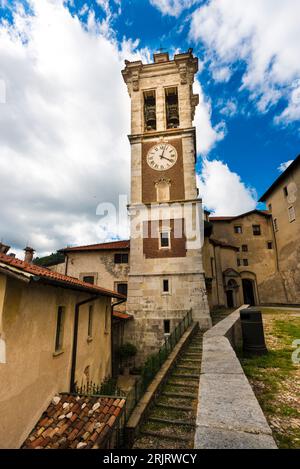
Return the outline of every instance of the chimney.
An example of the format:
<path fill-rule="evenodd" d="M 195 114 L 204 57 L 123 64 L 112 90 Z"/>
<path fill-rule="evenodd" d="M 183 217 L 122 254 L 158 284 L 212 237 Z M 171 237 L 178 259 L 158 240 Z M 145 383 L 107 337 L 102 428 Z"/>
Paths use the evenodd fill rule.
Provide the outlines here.
<path fill-rule="evenodd" d="M 0 253 L 7 254 L 8 250 L 9 252 L 10 246 L 6 245 L 1 242 L 0 243 Z"/>
<path fill-rule="evenodd" d="M 33 256 L 35 251 L 33 248 L 27 246 L 24 250 L 25 252 L 24 261 L 27 263 L 31 264 L 33 260 Z"/>

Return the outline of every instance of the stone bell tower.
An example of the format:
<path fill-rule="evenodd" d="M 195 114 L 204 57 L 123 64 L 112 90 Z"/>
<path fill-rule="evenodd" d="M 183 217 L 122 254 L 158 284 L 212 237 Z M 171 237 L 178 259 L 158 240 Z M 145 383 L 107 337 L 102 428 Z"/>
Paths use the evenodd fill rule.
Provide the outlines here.
<path fill-rule="evenodd" d="M 128 312 L 135 316 L 128 331 L 128 340 L 134 341 L 140 350 L 140 359 L 158 350 L 166 336 L 191 309 L 194 320 L 198 321 L 202 329 L 209 329 L 211 322 L 206 293 L 201 251 L 202 243 L 202 212 L 201 201 L 197 196 L 195 165 L 196 159 L 196 133 L 193 124 L 195 109 L 199 101 L 198 95 L 193 94 L 194 75 L 198 70 L 198 60 L 189 49 L 186 53 L 176 54 L 171 61 L 168 53 L 154 53 L 154 63 L 144 65 L 141 61 L 127 62 L 122 74 L 131 99 L 131 134 L 129 138 L 131 149 L 131 200 L 129 209 L 131 230 L 130 267 L 128 286 Z"/>

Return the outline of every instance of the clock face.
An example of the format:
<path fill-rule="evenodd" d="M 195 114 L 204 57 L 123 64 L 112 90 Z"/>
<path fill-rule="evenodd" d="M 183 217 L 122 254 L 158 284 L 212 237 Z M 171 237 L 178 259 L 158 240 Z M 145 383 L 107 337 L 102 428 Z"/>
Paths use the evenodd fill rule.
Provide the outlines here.
<path fill-rule="evenodd" d="M 178 157 L 176 149 L 171 145 L 167 143 L 160 143 L 151 147 L 147 155 L 147 162 L 150 167 L 155 170 L 160 171 L 164 171 L 169 169 L 174 166 L 176 162 Z"/>

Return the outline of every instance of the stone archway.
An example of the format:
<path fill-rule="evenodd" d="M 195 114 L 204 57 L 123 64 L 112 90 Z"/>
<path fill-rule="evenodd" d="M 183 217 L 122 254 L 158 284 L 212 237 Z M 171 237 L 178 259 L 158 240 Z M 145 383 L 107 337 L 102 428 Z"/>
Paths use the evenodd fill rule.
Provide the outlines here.
<path fill-rule="evenodd" d="M 256 279 L 256 275 L 254 273 L 247 271 L 243 271 L 245 272 L 241 272 L 242 282 L 242 287 L 244 302 L 244 304 L 248 304 L 252 306 L 259 304 L 257 285 Z"/>
<path fill-rule="evenodd" d="M 256 303 L 255 298 L 254 281 L 246 278 L 247 279 L 242 279 L 243 292 L 244 298 L 244 302 L 245 304 L 249 304 L 250 306 L 254 306 Z"/>

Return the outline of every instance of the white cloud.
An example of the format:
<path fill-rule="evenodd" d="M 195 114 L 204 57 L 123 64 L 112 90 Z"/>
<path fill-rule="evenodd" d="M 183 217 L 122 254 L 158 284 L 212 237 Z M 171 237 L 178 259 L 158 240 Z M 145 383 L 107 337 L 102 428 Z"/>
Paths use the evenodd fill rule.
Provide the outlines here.
<path fill-rule="evenodd" d="M 214 64 L 211 68 L 212 75 L 214 80 L 217 82 L 228 82 L 231 76 L 231 71 L 229 67 L 220 67 L 215 65 L 217 64 Z"/>
<path fill-rule="evenodd" d="M 211 103 L 209 99 L 205 96 L 202 88 L 198 80 L 195 80 L 194 87 L 194 92 L 199 94 L 199 104 L 196 110 L 194 124 L 196 126 L 197 136 L 197 150 L 199 154 L 207 155 L 217 142 L 223 139 L 226 133 L 226 126 L 223 121 L 215 126 L 212 125 L 211 118 L 212 111 L 211 107 Z"/>
<path fill-rule="evenodd" d="M 200 0 L 150 0 L 150 3 L 155 7 L 161 11 L 164 15 L 168 15 L 178 17 L 184 10 L 189 8 L 195 4 Z"/>
<path fill-rule="evenodd" d="M 202 173 L 198 177 L 198 182 L 199 192 L 205 206 L 208 209 L 218 216 L 234 216 L 255 209 L 257 202 L 257 195 L 255 190 L 246 186 L 241 180 L 240 176 L 229 169 L 228 165 L 221 161 L 204 159 L 203 164 Z"/>
<path fill-rule="evenodd" d="M 96 210 L 99 202 L 111 202 L 118 206 L 118 194 L 128 194 L 130 179 L 130 147 L 127 136 L 130 130 L 130 101 L 121 74 L 125 59 L 150 61 L 150 53 L 148 49 L 137 50 L 139 41 L 125 40 L 118 45 L 109 18 L 110 10 L 101 22 L 97 21 L 91 7 L 84 13 L 88 15 L 88 23 L 84 26 L 76 15 L 72 16 L 62 0 L 30 0 L 34 14 L 25 13 L 21 6 L 14 14 L 14 23 L 0 22 L 0 84 L 4 82 L 6 95 L 5 103 L 0 105 L 0 186 L 1 214 L 0 237 L 17 252 L 29 243 L 41 254 L 53 251 L 66 245 L 90 243 L 115 236 L 116 232 L 113 218 L 106 220 L 106 227 L 100 226 Z M 200 103 L 196 115 L 199 150 L 205 154 L 224 136 L 224 123 L 212 127 L 211 120 L 211 106 L 197 81 L 194 90 L 200 94 Z M 129 236 L 125 225 L 120 236 Z"/>
<path fill-rule="evenodd" d="M 300 76 L 300 30 L 299 26 L 300 10 L 300 0 L 252 0 L 247 2 L 239 0 L 211 0 L 205 5 L 200 7 L 193 13 L 190 31 L 190 38 L 195 41 L 203 41 L 205 45 L 208 56 L 212 62 L 218 62 L 220 68 L 229 66 L 240 61 L 245 62 L 246 68 L 242 81 L 242 86 L 250 90 L 251 96 L 257 103 L 260 111 L 265 112 L 282 97 L 287 100 L 287 107 L 280 117 L 280 122 L 289 122 L 300 119 L 300 107 L 299 92 L 297 84 Z"/>
<path fill-rule="evenodd" d="M 0 79 L 4 80 L 6 89 L 6 103 L 0 105 L 0 182 L 1 216 L 0 239 L 20 250 L 28 243 L 40 252 L 48 252 L 69 244 L 96 242 L 100 238 L 99 219 L 96 215 L 96 209 L 99 202 L 106 201 L 117 202 L 118 193 L 129 193 L 130 149 L 127 138 L 130 122 L 130 102 L 121 74 L 125 57 L 132 61 L 139 56 L 133 52 L 138 43 L 125 40 L 120 47 L 115 41 L 107 23 L 97 23 L 90 10 L 91 17 L 88 26 L 83 27 L 78 18 L 72 16 L 61 0 L 31 0 L 34 15 L 27 14 L 20 8 L 15 12 L 13 26 L 5 22 L 0 23 L 0 58 L 1 66 Z M 142 51 L 143 59 L 147 58 L 147 51 Z"/>
<path fill-rule="evenodd" d="M 292 164 L 294 160 L 289 160 L 289 161 L 281 163 L 279 167 L 278 166 L 278 171 L 282 173 Z"/>
<path fill-rule="evenodd" d="M 237 100 L 233 98 L 226 101 L 220 100 L 220 102 L 218 103 L 220 107 L 220 111 L 219 112 L 223 115 L 227 116 L 228 117 L 232 117 L 236 115 L 238 110 L 238 104 Z"/>

